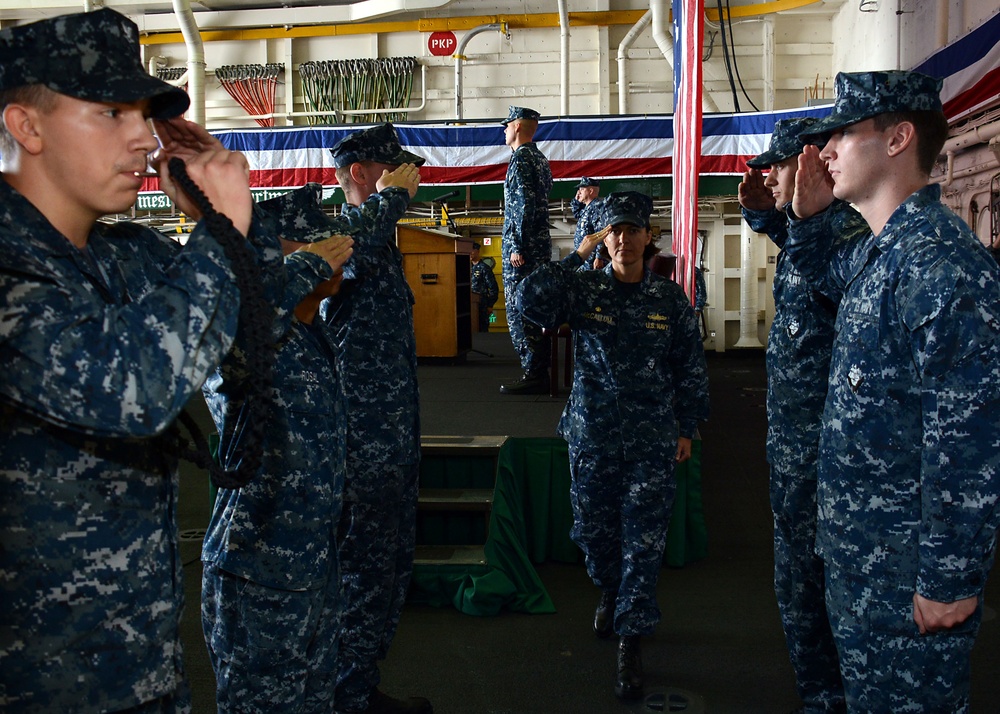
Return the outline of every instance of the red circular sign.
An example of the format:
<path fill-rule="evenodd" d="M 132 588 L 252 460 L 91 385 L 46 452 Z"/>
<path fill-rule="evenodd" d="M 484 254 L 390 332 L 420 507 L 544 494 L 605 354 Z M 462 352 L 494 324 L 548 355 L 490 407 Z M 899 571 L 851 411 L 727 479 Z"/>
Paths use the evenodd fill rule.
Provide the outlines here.
<path fill-rule="evenodd" d="M 442 32 L 433 32 L 428 41 L 428 48 L 432 55 L 439 56 L 449 56 L 453 54 L 457 45 L 457 40 L 455 34 L 449 30 Z"/>

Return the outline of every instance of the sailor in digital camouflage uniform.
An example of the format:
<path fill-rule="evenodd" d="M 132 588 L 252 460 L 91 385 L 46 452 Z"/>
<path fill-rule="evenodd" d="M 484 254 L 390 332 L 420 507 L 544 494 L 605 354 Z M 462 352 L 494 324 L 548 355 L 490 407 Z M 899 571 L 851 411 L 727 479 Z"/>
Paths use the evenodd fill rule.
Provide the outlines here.
<path fill-rule="evenodd" d="M 501 386 L 501 394 L 547 394 L 548 390 L 549 347 L 538 326 L 524 320 L 514 307 L 514 294 L 521 281 L 534 270 L 551 260 L 551 241 L 549 227 L 548 197 L 552 187 L 552 177 L 548 161 L 533 141 L 540 115 L 533 109 L 511 106 L 507 117 L 502 123 L 505 128 L 505 143 L 513 152 L 509 162 L 504 185 L 504 220 L 502 234 L 502 276 L 504 287 L 507 324 L 513 345 L 521 364 L 522 374 L 519 379 Z"/>
<path fill-rule="evenodd" d="M 820 285 L 828 282 L 843 291 L 838 313 L 819 453 L 817 551 L 825 561 L 828 612 L 837 645 L 850 712 L 969 712 L 970 653 L 981 621 L 983 588 L 994 559 L 1000 481 L 1000 269 L 969 227 L 940 202 L 940 186 L 927 182 L 947 135 L 937 79 L 912 72 L 838 73 L 834 113 L 809 128 L 804 141 L 827 140 L 824 148 L 805 147 L 797 172 L 793 211 L 787 248 L 797 268 Z M 853 203 L 869 225 L 856 241 L 836 250 L 830 237 L 837 235 L 836 213 L 824 209 L 834 197 Z"/>
<path fill-rule="evenodd" d="M 480 243 L 473 243 L 473 248 L 470 255 L 471 263 L 471 279 L 470 290 L 480 296 L 479 303 L 479 329 L 484 332 L 489 330 L 489 316 L 499 296 L 499 287 L 492 269 L 490 265 L 480 259 Z"/>
<path fill-rule="evenodd" d="M 346 394 L 348 421 L 346 486 L 338 537 L 344 604 L 335 706 L 337 712 L 432 712 L 431 705 L 423 698 L 393 699 L 379 690 L 378 660 L 385 658 L 394 636 L 412 572 L 420 449 L 416 351 L 412 311 L 413 297 L 402 270 L 402 257 L 395 244 L 395 226 L 417 189 L 423 158 L 402 149 L 392 124 L 384 124 L 345 136 L 332 150 L 338 179 L 350 206 L 361 205 L 380 189 L 383 172 L 401 171 L 409 176 L 410 184 L 383 189 L 377 198 L 382 204 L 373 230 L 355 236 L 354 254 L 346 266 L 340 294 L 324 302 L 320 312 L 337 348 L 341 379 Z"/>
<path fill-rule="evenodd" d="M 0 394 L 0 708 L 5 712 L 189 711 L 178 628 L 184 590 L 176 524 L 178 482 L 175 441 L 166 430 L 230 347 L 237 324 L 239 296 L 227 257 L 202 220 L 198 222 L 184 247 L 157 232 L 134 223 L 97 223 L 99 216 L 127 211 L 134 205 L 150 153 L 158 147 L 146 121 L 151 118 L 164 143 L 156 167 L 173 155 L 185 159 L 189 175 L 244 235 L 256 232 L 245 157 L 226 150 L 202 128 L 177 118 L 190 103 L 184 92 L 147 75 L 141 65 L 136 25 L 113 10 L 94 11 L 0 30 L 0 89 L 4 126 L 0 133 L 0 357 L 5 365 Z M 197 220 L 202 213 L 161 170 L 161 185 L 184 212 Z"/>
<path fill-rule="evenodd" d="M 589 576 L 603 592 L 593 626 L 598 637 L 609 637 L 613 631 L 620 635 L 616 691 L 620 698 L 640 697 L 643 684 L 639 637 L 652 634 L 660 618 L 655 593 L 675 489 L 675 463 L 690 458 L 691 442 L 698 422 L 708 417 L 708 389 L 705 359 L 695 314 L 681 287 L 645 268 L 645 261 L 656 252 L 650 228 L 651 198 L 632 192 L 610 194 L 605 201 L 604 230 L 587 236 L 579 249 L 560 262 L 543 266 L 522 282 L 515 299 L 525 318 L 548 328 L 568 322 L 574 334 L 575 360 L 573 388 L 558 428 L 570 447 L 574 520 L 571 536 L 584 552 Z M 577 270 L 603 239 L 613 262 L 603 270 Z"/>
<path fill-rule="evenodd" d="M 217 711 L 246 713 L 331 713 L 335 687 L 340 605 L 340 574 L 337 565 L 336 528 L 341 512 L 345 465 L 346 415 L 333 346 L 313 321 L 321 302 L 339 287 L 340 274 L 318 285 L 301 270 L 307 247 L 336 233 L 349 236 L 372 226 L 374 216 L 342 216 L 333 222 L 321 211 L 322 189 L 315 183 L 260 205 L 278 224 L 286 256 L 273 275 L 267 275 L 271 301 L 278 306 L 275 319 L 276 353 L 272 379 L 272 401 L 261 468 L 250 482 L 238 489 L 219 489 L 203 546 L 202 619 L 208 651 L 216 677 Z M 247 425 L 248 393 L 257 374 L 250 374 L 240 332 L 235 347 L 202 388 L 219 435 L 219 461 L 225 468 L 235 468 L 243 460 L 251 432 Z M 338 259 L 341 264 L 351 255 L 347 238 Z"/>
<path fill-rule="evenodd" d="M 571 201 L 570 207 L 575 220 L 579 220 L 583 212 L 595 199 L 599 197 L 600 187 L 600 182 L 590 177 L 583 177 L 577 185 L 574 197 Z"/>
<path fill-rule="evenodd" d="M 778 248 L 773 287 L 775 314 L 768 338 L 766 354 L 768 381 L 767 408 L 768 419 L 767 456 L 770 467 L 770 500 L 774 523 L 774 582 L 785 638 L 804 712 L 814 714 L 846 710 L 836 649 L 826 612 L 822 561 L 815 553 L 816 511 L 816 469 L 822 411 L 826 396 L 837 303 L 814 289 L 795 269 L 784 248 L 788 235 L 788 218 L 784 210 L 793 200 L 795 175 L 803 145 L 798 136 L 818 120 L 809 116 L 776 121 L 767 151 L 749 161 L 738 194 L 744 219 L 755 232 L 765 233 Z M 844 202 L 838 200 L 830 210 L 849 212 L 857 226 L 864 220 Z M 760 171 L 769 168 L 766 178 Z"/>
<path fill-rule="evenodd" d="M 571 209 L 576 220 L 576 226 L 574 234 L 574 250 L 576 250 L 586 235 L 599 231 L 604 226 L 601 222 L 602 209 L 599 195 L 600 189 L 599 181 L 585 176 L 578 184 L 576 194 L 571 203 Z M 595 253 L 590 256 L 584 268 L 589 269 L 593 268 Z"/>

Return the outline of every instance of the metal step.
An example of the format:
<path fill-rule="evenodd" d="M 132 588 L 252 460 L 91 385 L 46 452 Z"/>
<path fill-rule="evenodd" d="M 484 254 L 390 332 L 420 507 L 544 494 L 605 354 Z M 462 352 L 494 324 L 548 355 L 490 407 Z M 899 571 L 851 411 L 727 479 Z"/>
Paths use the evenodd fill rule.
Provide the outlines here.
<path fill-rule="evenodd" d="M 423 455 L 480 456 L 493 455 L 498 454 L 500 449 L 509 437 L 504 435 L 498 436 L 481 436 L 421 435 L 421 450 Z"/>
<path fill-rule="evenodd" d="M 456 566 L 487 565 L 483 546 L 479 545 L 418 545 L 415 550 L 414 565 L 452 565 Z"/>
<path fill-rule="evenodd" d="M 487 489 L 443 488 L 439 489 L 429 489 L 421 488 L 418 497 L 418 509 L 425 511 L 477 511 L 488 512 L 492 509 L 493 499 L 493 489 Z"/>

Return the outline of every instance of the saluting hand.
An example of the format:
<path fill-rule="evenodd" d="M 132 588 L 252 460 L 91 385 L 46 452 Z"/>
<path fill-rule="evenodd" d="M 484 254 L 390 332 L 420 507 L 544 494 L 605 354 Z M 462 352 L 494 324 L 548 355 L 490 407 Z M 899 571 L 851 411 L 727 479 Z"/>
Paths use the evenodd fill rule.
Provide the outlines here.
<path fill-rule="evenodd" d="M 177 117 L 167 120 L 153 120 L 154 128 L 162 147 L 154 156 L 151 162 L 158 172 L 161 188 L 185 214 L 199 221 L 202 217 L 201 209 L 174 183 L 167 169 L 167 161 L 174 156 L 185 161 L 188 176 L 195 182 L 217 211 L 226 215 L 243 235 L 247 235 L 251 223 L 253 199 L 249 187 L 249 165 L 243 153 L 226 150 L 218 140 L 198 124 Z"/>
<path fill-rule="evenodd" d="M 775 200 L 771 191 L 764 185 L 765 177 L 759 169 L 748 167 L 748 171 L 743 175 L 743 179 L 738 188 L 738 200 L 741 206 L 749 210 L 765 211 L 775 209 Z"/>
<path fill-rule="evenodd" d="M 806 145 L 798 158 L 798 165 L 795 177 L 795 189 L 792 204 L 793 211 L 798 218 L 802 219 L 811 217 L 821 212 L 831 205 L 834 199 L 833 190 L 833 180 L 827 169 L 826 163 L 820 156 L 820 149 L 813 145 Z"/>
<path fill-rule="evenodd" d="M 401 165 L 391 172 L 384 170 L 382 176 L 377 180 L 376 187 L 378 191 L 392 186 L 405 188 L 408 192 L 411 199 L 415 196 L 420 183 L 420 178 L 419 169 L 413 164 L 408 163 Z"/>

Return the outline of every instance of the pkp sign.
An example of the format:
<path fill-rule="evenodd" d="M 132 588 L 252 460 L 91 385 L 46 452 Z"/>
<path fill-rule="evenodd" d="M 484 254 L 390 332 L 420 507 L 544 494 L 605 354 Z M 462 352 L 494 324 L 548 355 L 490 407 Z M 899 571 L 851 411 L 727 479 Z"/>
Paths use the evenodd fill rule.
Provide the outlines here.
<path fill-rule="evenodd" d="M 445 31 L 441 32 L 433 32 L 428 41 L 428 47 L 431 54 L 435 56 L 449 56 L 453 54 L 457 46 L 457 40 L 455 34 L 450 31 Z"/>

